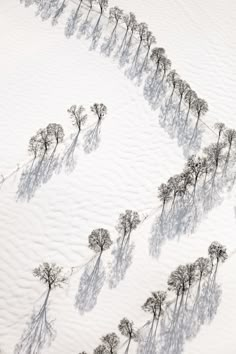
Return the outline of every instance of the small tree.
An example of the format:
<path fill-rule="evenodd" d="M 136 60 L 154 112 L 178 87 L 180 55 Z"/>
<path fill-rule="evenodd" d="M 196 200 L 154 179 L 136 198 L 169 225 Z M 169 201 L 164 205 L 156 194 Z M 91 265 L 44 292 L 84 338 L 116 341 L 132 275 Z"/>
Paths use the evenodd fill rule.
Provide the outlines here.
<path fill-rule="evenodd" d="M 200 257 L 195 261 L 196 269 L 196 275 L 199 280 L 199 285 L 201 282 L 202 278 L 207 276 L 210 272 L 210 262 L 209 258 Z"/>
<path fill-rule="evenodd" d="M 130 346 L 131 340 L 136 340 L 137 338 L 137 332 L 135 331 L 133 321 L 129 321 L 127 318 L 123 318 L 120 322 L 118 326 L 118 328 L 122 335 L 128 338 L 128 344 L 125 353 L 128 354 L 128 351 Z"/>
<path fill-rule="evenodd" d="M 116 354 L 117 352 L 118 346 L 120 341 L 118 336 L 113 332 L 102 337 L 101 339 L 106 348 L 107 352 L 108 353 L 112 354 Z"/>
<path fill-rule="evenodd" d="M 167 295 L 168 294 L 164 291 L 159 291 L 155 292 L 152 292 L 152 296 L 148 298 L 142 307 L 143 310 L 152 314 L 153 316 L 152 325 L 156 319 L 158 322 L 160 317 L 163 313 L 163 308 Z"/>
<path fill-rule="evenodd" d="M 187 291 L 188 287 L 188 275 L 186 266 L 185 266 L 179 265 L 176 270 L 171 273 L 168 280 L 168 290 L 173 291 L 176 293 L 176 304 L 178 300 L 178 296 L 182 295 L 182 299 L 183 299 L 184 293 Z"/>
<path fill-rule="evenodd" d="M 42 160 L 43 160 L 45 156 L 48 152 L 50 149 L 53 143 L 53 140 L 51 134 L 46 130 L 48 129 L 40 129 L 37 133 L 37 140 L 39 144 L 39 150 L 42 156 Z"/>
<path fill-rule="evenodd" d="M 194 130 L 195 131 L 197 130 L 200 118 L 208 112 L 208 105 L 206 101 L 200 98 L 198 98 L 194 101 L 192 109 L 194 114 L 196 115 L 197 119 L 196 124 Z"/>
<path fill-rule="evenodd" d="M 173 70 L 169 72 L 167 76 L 167 81 L 172 87 L 172 91 L 170 96 L 170 100 L 171 100 L 175 91 L 176 90 L 179 79 L 179 76 L 175 70 Z"/>
<path fill-rule="evenodd" d="M 201 157 L 197 157 L 194 155 L 193 155 L 188 159 L 187 164 L 187 166 L 190 172 L 193 177 L 193 192 L 195 198 L 195 196 L 196 188 L 199 178 L 203 172 L 203 166 Z"/>
<path fill-rule="evenodd" d="M 66 282 L 67 280 L 66 276 L 63 273 L 63 268 L 58 266 L 54 263 L 48 264 L 50 263 L 44 262 L 46 263 L 41 264 L 36 268 L 33 271 L 33 276 L 39 278 L 40 281 L 47 286 L 48 290 L 47 296 L 46 299 L 47 299 L 52 289 L 59 287 L 61 288 Z"/>
<path fill-rule="evenodd" d="M 103 103 L 97 104 L 99 103 L 94 103 L 92 107 L 91 105 L 91 110 L 96 116 L 97 114 L 98 119 L 98 123 L 102 122 L 101 121 L 107 113 L 107 108 Z"/>
<path fill-rule="evenodd" d="M 214 183 L 215 177 L 220 164 L 222 161 L 224 157 L 223 151 L 225 147 L 225 143 L 213 143 L 211 144 L 203 150 L 206 155 L 208 161 L 210 166 L 213 170 L 214 171 L 213 178 L 213 185 Z"/>
<path fill-rule="evenodd" d="M 123 9 L 122 11 L 119 7 L 115 6 L 115 7 L 110 8 L 109 15 L 109 19 L 110 21 L 114 21 L 115 22 L 115 26 L 113 30 L 113 32 L 115 31 L 117 27 L 119 22 L 123 17 Z"/>
<path fill-rule="evenodd" d="M 163 59 L 165 55 L 165 50 L 164 48 L 160 48 L 156 47 L 157 48 L 153 48 L 151 54 L 150 58 L 153 63 L 155 64 L 156 68 L 154 75 L 154 77 L 156 77 L 160 66 L 160 64 Z"/>
<path fill-rule="evenodd" d="M 158 197 L 162 202 L 162 210 L 161 215 L 163 214 L 166 203 L 171 199 L 172 189 L 171 191 L 170 185 L 169 185 L 162 183 L 158 189 Z"/>
<path fill-rule="evenodd" d="M 93 250 L 94 252 L 99 253 L 101 257 L 102 252 L 110 248 L 112 241 L 111 241 L 109 232 L 106 229 L 100 228 L 92 231 L 88 238 L 89 242 L 89 248 Z"/>
<path fill-rule="evenodd" d="M 34 136 L 30 138 L 28 149 L 29 153 L 33 155 L 34 159 L 34 161 L 37 157 L 40 149 L 40 145 L 38 141 L 37 136 Z"/>
<path fill-rule="evenodd" d="M 180 111 L 182 101 L 185 94 L 190 90 L 190 86 L 189 85 L 186 81 L 182 80 L 178 80 L 177 85 L 177 93 L 179 97 L 179 109 Z"/>
<path fill-rule="evenodd" d="M 214 127 L 217 131 L 218 135 L 217 142 L 217 145 L 220 141 L 221 136 L 225 129 L 225 124 L 223 123 L 215 123 Z"/>
<path fill-rule="evenodd" d="M 187 110 L 184 126 L 185 128 L 187 124 L 190 111 L 191 109 L 192 111 L 194 103 L 197 99 L 197 96 L 196 92 L 190 89 L 185 93 L 184 98 L 184 100 L 187 105 L 188 109 Z"/>
<path fill-rule="evenodd" d="M 124 240 L 127 236 L 127 241 L 129 240 L 131 233 L 134 229 L 136 229 L 140 222 L 141 222 L 140 219 L 138 212 L 130 210 L 126 210 L 125 213 L 121 213 L 119 217 L 119 222 L 117 226 L 118 233 L 119 232 L 122 236 L 122 245 Z"/>
<path fill-rule="evenodd" d="M 230 157 L 231 153 L 232 145 L 236 140 L 236 130 L 232 129 L 226 129 L 224 132 L 224 141 L 228 146 L 228 150 L 226 156 L 225 163 L 225 167 L 227 167 Z"/>
<path fill-rule="evenodd" d="M 87 114 L 83 113 L 85 112 L 85 108 L 81 105 L 78 106 L 78 107 L 75 105 L 73 105 L 67 110 L 69 114 L 70 112 L 70 117 L 72 121 L 72 124 L 78 128 L 78 134 L 80 133 L 81 129 L 81 128 L 85 123 L 87 119 Z"/>
<path fill-rule="evenodd" d="M 160 69 L 163 71 L 162 82 L 166 76 L 167 70 L 168 72 L 171 68 L 171 63 L 170 59 L 169 59 L 165 56 L 163 56 L 160 61 L 159 66 L 160 64 Z"/>
<path fill-rule="evenodd" d="M 167 184 L 170 189 L 171 190 L 173 195 L 172 201 L 172 205 L 173 207 L 175 205 L 175 201 L 178 194 L 180 194 L 181 190 L 181 177 L 180 175 L 176 175 L 174 176 L 169 178 Z"/>
<path fill-rule="evenodd" d="M 107 8 L 108 6 L 108 0 L 97 0 L 98 4 L 100 8 L 100 15 L 102 15 Z"/>
<path fill-rule="evenodd" d="M 53 141 L 54 139 L 56 144 L 55 149 L 56 149 L 59 143 L 62 143 L 64 138 L 64 132 L 63 128 L 60 124 L 52 123 L 51 123 L 46 127 L 48 134 L 52 137 Z"/>
<path fill-rule="evenodd" d="M 105 345 L 100 345 L 96 348 L 95 349 L 93 353 L 96 354 L 107 354 L 107 350 Z"/>
<path fill-rule="evenodd" d="M 215 260 L 216 262 L 216 270 L 217 272 L 218 265 L 220 260 L 223 264 L 228 257 L 227 250 L 226 252 L 226 247 L 216 241 L 215 241 L 213 242 L 212 242 L 208 249 L 208 254 L 211 260 L 212 266 L 213 268 L 214 262 Z"/>

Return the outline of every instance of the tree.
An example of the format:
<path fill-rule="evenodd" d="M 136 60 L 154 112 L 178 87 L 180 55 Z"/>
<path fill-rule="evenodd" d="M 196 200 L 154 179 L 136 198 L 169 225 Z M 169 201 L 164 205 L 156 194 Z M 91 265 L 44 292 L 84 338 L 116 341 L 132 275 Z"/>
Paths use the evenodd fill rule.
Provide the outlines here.
<path fill-rule="evenodd" d="M 151 54 L 150 58 L 152 62 L 156 65 L 156 69 L 154 75 L 155 78 L 158 72 L 161 60 L 163 60 L 164 55 L 165 57 L 165 52 L 164 48 L 160 48 L 156 47 L 157 48 L 153 48 Z"/>
<path fill-rule="evenodd" d="M 207 102 L 204 99 L 198 98 L 194 101 L 192 109 L 194 114 L 196 115 L 197 119 L 194 131 L 196 131 L 198 127 L 198 125 L 200 118 L 208 112 L 208 106 Z"/>
<path fill-rule="evenodd" d="M 126 35 L 127 35 L 129 28 L 131 32 L 128 42 L 128 44 L 129 46 L 132 40 L 133 35 L 138 29 L 138 24 L 135 15 L 131 12 L 130 11 L 129 15 L 124 16 L 123 20 L 126 25 Z"/>
<path fill-rule="evenodd" d="M 164 291 L 159 291 L 155 292 L 152 292 L 152 296 L 148 298 L 142 307 L 143 310 L 152 314 L 153 316 L 152 325 L 156 319 L 158 322 L 160 317 L 163 313 L 163 308 L 167 295 L 168 294 Z"/>
<path fill-rule="evenodd" d="M 225 129 L 225 124 L 223 123 L 215 123 L 214 128 L 217 130 L 218 134 L 217 145 L 220 141 L 220 139 L 222 134 Z"/>
<path fill-rule="evenodd" d="M 119 22 L 123 17 L 123 9 L 122 11 L 119 7 L 115 6 L 115 7 L 110 8 L 109 15 L 109 20 L 114 21 L 115 21 L 115 26 L 113 30 L 113 32 L 115 31 L 117 27 Z"/>
<path fill-rule="evenodd" d="M 186 269 L 187 277 L 188 287 L 186 299 L 186 303 L 187 303 L 188 295 L 189 295 L 189 291 L 194 282 L 195 282 L 196 278 L 196 264 L 194 263 L 190 263 L 186 264 Z"/>
<path fill-rule="evenodd" d="M 127 318 L 123 318 L 120 322 L 118 326 L 118 328 L 122 335 L 128 338 L 128 344 L 125 353 L 127 354 L 129 349 L 130 344 L 132 339 L 135 340 L 137 339 L 137 333 L 134 328 L 134 324 L 133 321 L 129 321 Z"/>
<path fill-rule="evenodd" d="M 108 0 L 97 0 L 98 4 L 100 8 L 100 16 L 102 15 L 107 8 L 108 6 Z"/>
<path fill-rule="evenodd" d="M 188 287 L 188 275 L 186 266 L 185 266 L 179 265 L 176 270 L 171 273 L 168 280 L 168 290 L 173 291 L 176 293 L 176 304 L 178 300 L 178 298 L 182 293 L 182 298 L 183 300 L 184 293 L 187 291 Z"/>
<path fill-rule="evenodd" d="M 191 173 L 193 177 L 193 192 L 195 198 L 196 187 L 199 179 L 199 178 L 203 172 L 202 160 L 201 157 L 197 157 L 194 155 L 193 155 L 188 159 L 187 164 L 187 166 Z"/>
<path fill-rule="evenodd" d="M 176 90 L 179 79 L 179 76 L 175 70 L 173 70 L 169 72 L 167 76 L 167 81 L 171 86 L 172 84 L 172 91 L 170 96 L 170 100 L 171 100 L 175 91 Z"/>
<path fill-rule="evenodd" d="M 85 112 L 85 108 L 81 105 L 78 106 L 78 107 L 75 105 L 73 105 L 67 110 L 69 114 L 70 112 L 70 117 L 72 121 L 72 124 L 78 128 L 78 134 L 80 133 L 81 129 L 81 128 L 85 123 L 87 119 L 87 114 L 83 113 Z"/>
<path fill-rule="evenodd" d="M 105 345 L 99 345 L 96 349 L 95 347 L 94 354 L 107 354 L 107 350 Z"/>
<path fill-rule="evenodd" d="M 224 141 L 228 146 L 228 150 L 226 155 L 225 166 L 226 167 L 227 167 L 230 157 L 232 145 L 233 143 L 236 139 L 236 130 L 232 129 L 226 129 L 224 132 Z"/>
<path fill-rule="evenodd" d="M 193 177 L 189 168 L 185 168 L 183 172 L 179 175 L 180 180 L 178 192 L 178 196 L 184 196 L 188 190 L 188 187 L 192 185 L 193 181 Z"/>
<path fill-rule="evenodd" d="M 213 268 L 214 262 L 215 260 L 216 262 L 216 270 L 217 272 L 218 265 L 220 260 L 223 264 L 228 257 L 227 250 L 226 252 L 226 247 L 216 241 L 215 241 L 211 243 L 208 249 L 208 254 L 211 260 L 212 266 Z"/>
<path fill-rule="evenodd" d="M 53 142 L 53 140 L 51 134 L 46 130 L 48 129 L 40 129 L 37 133 L 37 140 L 39 144 L 39 150 L 42 155 L 42 160 L 43 160 L 45 156 L 48 152 Z"/>
<path fill-rule="evenodd" d="M 187 105 L 188 109 L 186 115 L 184 126 L 185 128 L 187 124 L 190 111 L 191 110 L 193 109 L 193 105 L 196 100 L 197 100 L 197 96 L 196 92 L 190 89 L 185 93 L 184 98 L 184 100 Z"/>
<path fill-rule="evenodd" d="M 88 238 L 89 242 L 89 248 L 93 250 L 94 252 L 102 254 L 102 252 L 110 248 L 112 241 L 111 241 L 109 232 L 106 229 L 100 228 L 92 231 Z"/>
<path fill-rule="evenodd" d="M 184 95 L 185 94 L 190 90 L 190 86 L 189 85 L 186 81 L 182 80 L 178 80 L 177 85 L 177 93 L 180 99 L 179 102 L 179 111 L 181 106 L 181 105 Z"/>
<path fill-rule="evenodd" d="M 146 39 L 148 28 L 147 24 L 142 22 L 143 23 L 138 24 L 137 29 L 137 30 L 139 37 L 139 43 L 138 48 L 136 52 L 136 57 L 137 59 L 140 49 L 140 48 L 145 39 Z"/>
<path fill-rule="evenodd" d="M 163 72 L 162 81 L 163 81 L 166 75 L 167 71 L 169 71 L 171 68 L 171 63 L 170 59 L 169 59 L 165 56 L 164 55 L 161 59 L 159 64 L 161 69 Z"/>
<path fill-rule="evenodd" d="M 94 103 L 92 107 L 91 105 L 91 111 L 95 114 L 97 115 L 98 119 L 98 123 L 102 122 L 101 121 L 107 113 L 107 108 L 103 103 L 97 104 L 99 103 Z"/>
<path fill-rule="evenodd" d="M 125 213 L 121 213 L 119 217 L 119 222 L 117 226 L 118 233 L 119 232 L 122 236 L 122 245 L 124 240 L 127 236 L 127 241 L 129 240 L 131 232 L 135 229 L 136 229 L 140 222 L 141 222 L 140 219 L 138 212 L 130 210 L 126 210 Z"/>
<path fill-rule="evenodd" d="M 195 261 L 196 269 L 196 276 L 197 276 L 199 280 L 199 284 L 200 284 L 203 277 L 207 276 L 210 272 L 210 262 L 209 258 L 200 257 Z"/>
<path fill-rule="evenodd" d="M 203 152 L 205 153 L 210 166 L 214 171 L 213 178 L 213 182 L 214 184 L 215 177 L 219 166 L 224 157 L 223 152 L 224 147 L 225 149 L 225 143 L 213 143 L 208 146 L 209 147 L 204 148 Z"/>
<path fill-rule="evenodd" d="M 64 132 L 63 127 L 59 124 L 54 123 L 50 123 L 46 128 L 49 135 L 51 135 L 52 139 L 54 139 L 56 143 L 55 150 L 58 145 L 58 144 L 63 142 L 64 136 Z"/>
<path fill-rule="evenodd" d="M 158 190 L 158 197 L 162 202 L 162 210 L 161 215 L 163 214 L 166 203 L 171 199 L 172 188 L 171 190 L 170 185 L 162 183 L 159 187 Z"/>
<path fill-rule="evenodd" d="M 151 31 L 147 31 L 146 36 L 146 41 L 145 43 L 147 47 L 147 52 L 146 57 L 148 58 L 149 53 L 152 45 L 156 43 L 156 39 L 154 35 L 153 35 Z"/>
<path fill-rule="evenodd" d="M 37 157 L 40 149 L 40 145 L 38 141 L 37 136 L 34 136 L 30 138 L 28 149 L 29 153 L 33 155 L 34 157 L 34 161 Z"/>
<path fill-rule="evenodd" d="M 67 279 L 65 275 L 63 273 L 63 268 L 58 266 L 54 263 L 48 264 L 50 263 L 44 262 L 46 263 L 41 264 L 36 268 L 33 271 L 33 276 L 37 278 L 44 284 L 48 287 L 48 292 L 47 297 L 48 297 L 51 290 L 58 287 L 60 288 L 66 283 Z"/>
<path fill-rule="evenodd" d="M 173 195 L 172 207 L 175 203 L 175 201 L 178 194 L 180 193 L 181 189 L 180 187 L 181 179 L 180 175 L 176 175 L 174 176 L 169 178 L 167 184 L 171 191 L 172 191 Z"/>
<path fill-rule="evenodd" d="M 115 354 L 117 353 L 117 349 L 120 341 L 118 336 L 113 332 L 102 337 L 101 339 L 103 343 L 106 348 L 107 352 L 111 354 Z"/>

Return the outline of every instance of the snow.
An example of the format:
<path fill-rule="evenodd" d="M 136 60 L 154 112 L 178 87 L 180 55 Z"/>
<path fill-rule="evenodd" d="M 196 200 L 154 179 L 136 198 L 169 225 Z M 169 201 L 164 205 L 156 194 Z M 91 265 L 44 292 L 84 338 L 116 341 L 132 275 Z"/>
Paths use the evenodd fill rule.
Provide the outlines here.
<path fill-rule="evenodd" d="M 50 346 L 45 346 L 41 352 L 49 354 L 77 353 L 84 350 L 90 353 L 99 343 L 99 338 L 110 331 L 118 332 L 117 326 L 122 317 L 126 316 L 134 321 L 137 327 L 142 327 L 151 317 L 142 311 L 141 306 L 152 291 L 165 290 L 168 276 L 176 266 L 190 262 L 201 256 L 206 256 L 209 243 L 216 240 L 226 245 L 230 256 L 226 263 L 219 268 L 217 280 L 221 293 L 216 313 L 202 323 L 193 338 L 183 340 L 183 347 L 175 352 L 189 354 L 234 353 L 234 329 L 236 309 L 233 305 L 236 293 L 235 268 L 235 190 L 225 193 L 223 200 L 201 219 L 193 233 L 173 234 L 173 240 L 167 239 L 162 243 L 158 258 L 149 254 L 150 240 L 160 207 L 157 197 L 157 187 L 171 176 L 181 171 L 186 160 L 186 149 L 161 126 L 159 119 L 159 110 L 154 110 L 143 95 L 143 86 L 127 78 L 127 67 L 120 68 L 117 60 L 105 56 L 100 50 L 103 38 L 110 34 L 104 19 L 102 36 L 96 50 L 91 50 L 91 40 L 74 36 L 67 39 L 64 32 L 66 21 L 72 8 L 72 3 L 55 27 L 49 21 L 41 21 L 40 16 L 35 16 L 35 6 L 26 8 L 16 0 L 2 0 L 0 17 L 1 45 L 0 52 L 1 62 L 0 147 L 1 175 L 10 177 L 0 186 L 1 256 L 0 309 L 0 349 L 3 354 L 12 354 L 34 311 L 40 307 L 45 289 L 32 275 L 32 269 L 43 261 L 55 262 L 63 267 L 69 274 L 72 267 L 77 267 L 64 289 L 55 289 L 50 296 L 48 315 L 57 333 Z M 204 120 L 211 127 L 218 121 L 223 121 L 228 127 L 236 128 L 234 119 L 236 108 L 235 98 L 236 88 L 235 34 L 236 5 L 231 1 L 182 1 L 129 1 L 117 0 L 109 3 L 135 13 L 139 21 L 146 21 L 158 40 L 158 45 L 163 46 L 177 71 L 209 104 L 210 109 Z M 83 313 L 75 306 L 80 280 L 85 274 L 86 264 L 94 255 L 88 248 L 88 235 L 94 228 L 108 228 L 115 246 L 118 235 L 115 228 L 119 215 L 126 209 L 138 210 L 142 218 L 142 224 L 132 234 L 131 262 L 123 279 L 114 288 L 110 288 L 111 266 L 114 261 L 112 249 L 103 253 L 101 270 L 101 285 L 96 294 L 93 307 Z M 51 122 L 63 124 L 66 135 L 65 143 L 58 151 L 57 165 L 35 191 L 19 190 L 22 172 L 30 166 L 27 146 L 29 138 L 39 129 Z M 79 138 L 79 145 L 76 149 L 74 167 L 66 166 L 63 154 L 72 141 L 74 132 L 66 110 L 73 104 L 83 104 L 89 115 L 86 130 Z M 89 154 L 84 151 L 84 137 L 96 120 L 88 108 L 95 102 L 104 102 L 109 110 L 101 126 L 101 140 L 97 149 Z M 214 139 L 214 134 L 202 125 L 202 147 Z M 131 344 L 130 353 L 136 353 L 137 345 Z"/>

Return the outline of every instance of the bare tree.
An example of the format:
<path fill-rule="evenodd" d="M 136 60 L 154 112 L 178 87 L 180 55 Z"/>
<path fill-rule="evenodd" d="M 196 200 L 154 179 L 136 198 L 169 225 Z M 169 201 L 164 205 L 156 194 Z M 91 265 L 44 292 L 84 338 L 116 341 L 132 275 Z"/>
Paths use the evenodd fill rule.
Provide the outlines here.
<path fill-rule="evenodd" d="M 169 178 L 167 184 L 168 186 L 172 192 L 173 193 L 172 206 L 174 206 L 177 195 L 180 193 L 181 189 L 180 185 L 181 183 L 181 177 L 180 175 L 176 175 L 174 176 Z"/>
<path fill-rule="evenodd" d="M 169 59 L 165 56 L 163 56 L 160 61 L 159 66 L 160 64 L 160 69 L 163 71 L 162 82 L 166 76 L 167 70 L 168 72 L 171 68 L 171 63 L 170 59 Z"/>
<path fill-rule="evenodd" d="M 223 264 L 228 257 L 227 251 L 225 246 L 216 241 L 215 241 L 211 243 L 208 249 L 208 254 L 211 260 L 212 266 L 213 268 L 214 262 L 215 260 L 216 262 L 216 270 L 214 271 L 217 271 L 218 265 L 220 260 Z"/>
<path fill-rule="evenodd" d="M 202 278 L 207 276 L 210 272 L 210 262 L 209 258 L 200 257 L 195 261 L 196 269 L 196 276 L 197 276 L 199 280 L 199 285 L 201 282 Z"/>
<path fill-rule="evenodd" d="M 225 143 L 213 143 L 211 144 L 203 150 L 206 155 L 209 164 L 213 170 L 214 172 L 212 181 L 214 185 L 214 182 L 215 178 L 218 168 L 224 157 L 223 152 L 223 151 L 225 147 Z"/>
<path fill-rule="evenodd" d="M 108 0 L 97 0 L 98 4 L 100 8 L 100 15 L 102 15 L 107 8 L 108 6 Z"/>
<path fill-rule="evenodd" d="M 115 22 L 115 26 L 112 32 L 114 33 L 117 27 L 119 22 L 123 17 L 123 9 L 122 11 L 119 7 L 115 6 L 115 7 L 110 8 L 109 15 L 109 20 L 113 21 Z"/>
<path fill-rule="evenodd" d="M 100 257 L 104 250 L 106 250 L 109 249 L 112 243 L 109 232 L 106 229 L 100 228 L 92 231 L 88 238 L 89 242 L 89 248 L 93 250 L 95 252 L 100 254 Z"/>
<path fill-rule="evenodd" d="M 96 348 L 95 349 L 93 353 L 96 354 L 107 354 L 107 350 L 105 345 L 100 345 Z"/>
<path fill-rule="evenodd" d="M 195 131 L 197 130 L 200 118 L 208 112 L 208 105 L 206 101 L 200 98 L 198 98 L 194 101 L 193 105 L 192 110 L 195 115 L 196 115 L 197 119 L 196 124 L 194 130 Z"/>
<path fill-rule="evenodd" d="M 55 123 L 51 123 L 47 126 L 46 130 L 47 129 L 48 134 L 52 136 L 52 137 L 55 141 L 56 145 L 54 149 L 55 151 L 59 143 L 62 143 L 64 138 L 64 132 L 63 127 L 59 124 Z"/>
<path fill-rule="evenodd" d="M 191 172 L 189 168 L 185 168 L 183 172 L 179 175 L 180 180 L 179 187 L 178 196 L 185 196 L 187 192 L 189 187 L 193 184 L 193 177 Z"/>
<path fill-rule="evenodd" d="M 102 337 L 101 339 L 106 348 L 107 352 L 108 353 L 113 354 L 117 354 L 117 352 L 118 346 L 120 341 L 118 336 L 113 332 Z"/>
<path fill-rule="evenodd" d="M 34 161 L 37 157 L 39 153 L 40 149 L 40 145 L 38 141 L 37 136 L 34 136 L 30 138 L 28 149 L 29 153 L 33 155 L 34 159 Z"/>
<path fill-rule="evenodd" d="M 190 111 L 191 109 L 192 111 L 194 103 L 197 99 L 197 95 L 196 92 L 190 89 L 185 93 L 184 98 L 184 100 L 187 105 L 188 109 L 187 110 L 184 126 L 184 128 L 185 128 L 187 124 Z"/>
<path fill-rule="evenodd" d="M 134 34 L 138 29 L 138 24 L 135 15 L 131 12 L 130 11 L 129 15 L 124 16 L 123 20 L 126 25 L 126 36 L 129 30 L 131 31 L 131 33 L 128 42 L 128 46 L 130 45 Z"/>
<path fill-rule="evenodd" d="M 196 187 L 199 179 L 204 170 L 203 169 L 202 161 L 201 157 L 197 157 L 194 155 L 193 155 L 188 159 L 187 163 L 187 167 L 190 171 L 193 177 L 193 193 L 195 198 Z"/>
<path fill-rule="evenodd" d="M 78 128 L 78 134 L 80 133 L 81 129 L 81 128 L 85 123 L 87 119 L 87 114 L 83 113 L 85 112 L 85 108 L 81 105 L 78 106 L 78 107 L 75 105 L 73 105 L 67 110 L 69 114 L 70 112 L 70 117 L 72 121 L 72 124 Z"/>
<path fill-rule="evenodd" d="M 191 287 L 194 283 L 196 279 L 196 264 L 194 263 L 190 263 L 186 264 L 186 270 L 187 276 L 188 288 L 186 298 L 186 302 L 187 304 L 188 295 L 189 297 L 189 292 Z"/>
<path fill-rule="evenodd" d="M 173 70 L 169 72 L 167 76 L 167 81 L 172 87 L 172 91 L 170 96 L 170 100 L 171 100 L 175 91 L 176 90 L 179 79 L 179 76 L 175 70 Z"/>
<path fill-rule="evenodd" d="M 171 196 L 172 190 L 168 184 L 166 184 L 162 183 L 158 189 L 158 197 L 162 202 L 162 210 L 161 215 L 163 214 L 166 203 L 171 199 Z"/>
<path fill-rule="evenodd" d="M 40 153 L 42 156 L 42 161 L 50 149 L 53 143 L 53 140 L 51 134 L 46 130 L 48 129 L 40 129 L 37 133 L 37 140 L 39 144 Z"/>
<path fill-rule="evenodd" d="M 136 60 L 138 58 L 139 52 L 142 44 L 146 39 L 148 28 L 147 24 L 143 22 L 139 24 L 138 23 L 137 30 L 139 37 L 139 43 L 135 56 Z"/>
<path fill-rule="evenodd" d="M 67 280 L 66 276 L 63 273 L 63 268 L 58 266 L 54 263 L 48 264 L 50 263 L 44 262 L 46 263 L 41 264 L 36 268 L 33 271 L 33 275 L 38 278 L 41 282 L 47 286 L 48 290 L 47 297 L 48 297 L 52 289 L 59 287 L 61 288 L 66 282 Z"/>
<path fill-rule="evenodd" d="M 218 134 L 217 145 L 220 141 L 221 136 L 225 129 L 225 124 L 223 123 L 215 123 L 214 128 L 217 130 Z"/>
<path fill-rule="evenodd" d="M 99 103 L 94 103 L 92 107 L 91 105 L 91 111 L 95 114 L 97 115 L 98 119 L 98 123 L 102 122 L 101 121 L 107 113 L 107 108 L 103 103 L 97 104 Z"/>
<path fill-rule="evenodd" d="M 140 222 L 141 222 L 140 219 L 138 212 L 130 210 L 126 210 L 125 213 L 121 213 L 119 217 L 119 222 L 117 226 L 117 229 L 120 234 L 121 234 L 122 238 L 122 245 L 126 237 L 127 239 L 126 243 L 129 239 L 132 231 L 136 229 Z"/>
<path fill-rule="evenodd" d="M 164 48 L 160 48 L 156 47 L 157 48 L 153 48 L 151 54 L 150 58 L 152 62 L 156 65 L 156 71 L 155 69 L 154 77 L 156 77 L 160 66 L 161 61 L 165 55 L 165 50 Z"/>
<path fill-rule="evenodd" d="M 122 335 L 128 338 L 128 342 L 127 347 L 125 351 L 125 354 L 128 354 L 129 349 L 131 341 L 132 340 L 137 340 L 137 333 L 134 328 L 134 324 L 133 321 L 129 321 L 127 318 L 123 318 L 120 322 L 118 326 L 118 328 Z"/>
<path fill-rule="evenodd" d="M 185 266 L 179 265 L 176 270 L 171 273 L 168 280 L 168 290 L 174 291 L 176 294 L 176 303 L 177 305 L 178 298 L 181 294 L 182 295 L 181 302 L 182 302 L 183 297 L 188 288 L 188 277 L 187 270 L 186 266 Z"/>
<path fill-rule="evenodd" d="M 153 316 L 152 325 L 156 319 L 158 323 L 160 318 L 160 317 L 163 313 L 163 308 L 167 295 L 168 294 L 164 291 L 158 291 L 156 292 L 152 292 L 152 296 L 148 298 L 142 307 L 143 310 L 152 314 Z"/>
<path fill-rule="evenodd" d="M 225 163 L 225 167 L 227 167 L 230 157 L 231 153 L 232 145 L 235 140 L 236 142 L 236 130 L 232 129 L 226 129 L 224 133 L 224 141 L 228 146 L 228 150 L 226 156 Z"/>
<path fill-rule="evenodd" d="M 147 47 L 146 59 L 147 58 L 148 58 L 149 53 L 152 45 L 156 43 L 156 39 L 154 35 L 153 35 L 151 31 L 147 31 L 146 35 L 146 39 L 145 43 Z"/>
<path fill-rule="evenodd" d="M 185 94 L 190 90 L 190 86 L 189 85 L 186 81 L 182 80 L 178 80 L 177 85 L 177 93 L 179 97 L 179 109 L 180 111 L 182 101 Z"/>

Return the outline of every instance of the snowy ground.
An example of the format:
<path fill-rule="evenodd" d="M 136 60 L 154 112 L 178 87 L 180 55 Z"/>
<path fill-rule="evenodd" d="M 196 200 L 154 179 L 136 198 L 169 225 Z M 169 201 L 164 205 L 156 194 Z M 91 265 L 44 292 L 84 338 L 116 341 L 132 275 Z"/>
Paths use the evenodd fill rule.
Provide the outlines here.
<path fill-rule="evenodd" d="M 134 321 L 137 327 L 142 327 L 150 317 L 140 308 L 152 290 L 165 290 L 168 276 L 176 266 L 190 262 L 201 256 L 206 256 L 209 243 L 216 240 L 226 245 L 230 256 L 217 275 L 218 292 L 204 315 L 196 319 L 197 325 L 190 321 L 187 338 L 181 331 L 175 335 L 179 341 L 174 354 L 235 353 L 234 329 L 236 310 L 234 303 L 236 293 L 235 270 L 236 265 L 235 212 L 235 190 L 225 193 L 221 202 L 202 218 L 191 234 L 191 224 L 185 234 L 178 232 L 178 219 L 171 238 L 166 238 L 161 242 L 156 256 L 151 256 L 149 252 L 160 207 L 157 198 L 157 187 L 175 173 L 180 172 L 186 160 L 187 148 L 160 124 L 160 103 L 155 110 L 143 94 L 143 84 L 130 80 L 129 64 L 120 69 L 118 59 L 114 58 L 117 46 L 109 57 L 99 50 L 110 32 L 105 20 L 97 48 L 91 50 L 91 40 L 77 34 L 69 38 L 65 36 L 66 21 L 73 6 L 69 7 L 56 26 L 35 16 L 35 7 L 26 8 L 16 0 L 2 0 L 0 16 L 1 45 L 0 52 L 1 64 L 0 129 L 0 172 L 4 177 L 11 176 L 0 186 L 1 258 L 0 312 L 0 349 L 3 354 L 12 353 L 31 317 L 33 310 L 37 310 L 41 303 L 44 289 L 32 275 L 32 269 L 44 261 L 57 262 L 69 273 L 72 266 L 82 268 L 73 274 L 68 285 L 51 293 L 48 314 L 57 333 L 50 346 L 44 347 L 42 352 L 49 354 L 79 353 L 82 349 L 90 353 L 99 343 L 99 338 L 108 332 L 115 331 L 121 318 L 126 316 Z M 186 1 L 129 1 L 117 0 L 110 3 L 136 13 L 139 21 L 146 21 L 158 40 L 158 44 L 165 48 L 177 71 L 209 104 L 210 111 L 204 119 L 211 128 L 218 120 L 236 129 L 235 77 L 236 69 L 235 33 L 236 5 L 231 1 Z M 112 288 L 114 257 L 111 251 L 104 254 L 99 288 L 95 289 L 93 305 L 81 314 L 76 303 L 79 285 L 86 269 L 85 265 L 93 256 L 87 245 L 88 234 L 95 228 L 102 227 L 109 229 L 114 245 L 118 236 L 115 228 L 119 214 L 126 209 L 138 210 L 144 221 L 133 234 L 133 245 L 130 249 L 125 277 Z M 22 183 L 22 173 L 29 168 L 27 148 L 29 139 L 37 130 L 51 122 L 62 123 L 66 133 L 65 146 L 61 147 L 58 157 L 49 174 L 35 190 L 28 190 Z M 96 101 L 106 103 L 109 112 L 101 127 L 101 140 L 95 152 L 87 153 L 83 134 L 76 149 L 74 164 L 65 162 L 64 152 L 72 142 L 74 132 L 66 110 L 73 104 L 84 104 L 89 115 L 87 132 L 96 121 L 88 108 Z M 214 139 L 214 134 L 202 125 L 202 147 Z M 137 352 L 137 345 L 132 344 L 130 354 Z"/>

